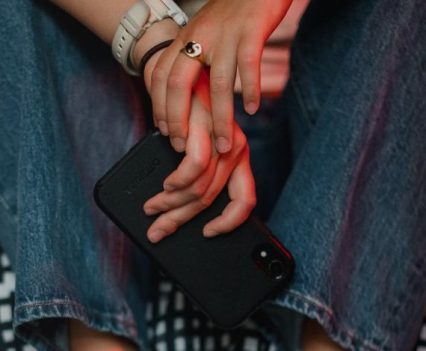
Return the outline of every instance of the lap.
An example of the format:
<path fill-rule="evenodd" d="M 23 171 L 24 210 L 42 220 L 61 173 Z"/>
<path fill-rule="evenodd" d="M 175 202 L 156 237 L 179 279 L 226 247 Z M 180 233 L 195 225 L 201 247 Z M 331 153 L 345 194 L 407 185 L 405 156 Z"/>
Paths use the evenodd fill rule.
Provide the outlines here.
<path fill-rule="evenodd" d="M 278 303 L 318 320 L 335 339 L 356 350 L 407 350 L 415 344 L 426 301 L 426 270 L 425 205 L 426 189 L 424 185 L 426 139 L 424 67 L 426 38 L 425 29 L 426 7 L 419 1 L 411 1 L 403 6 L 395 1 L 336 3 L 314 1 L 303 20 L 293 50 L 292 77 L 283 98 L 283 113 L 291 121 L 295 164 L 268 223 L 294 254 L 297 264 L 295 279 L 288 292 L 278 299 Z"/>

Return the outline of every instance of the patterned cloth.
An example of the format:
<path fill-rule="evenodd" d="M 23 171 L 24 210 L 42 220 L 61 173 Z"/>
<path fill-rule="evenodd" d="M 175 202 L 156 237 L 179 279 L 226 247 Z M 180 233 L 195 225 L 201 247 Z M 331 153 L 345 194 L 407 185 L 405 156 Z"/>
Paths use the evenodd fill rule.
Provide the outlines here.
<path fill-rule="evenodd" d="M 148 304 L 147 312 L 149 348 L 150 351 L 230 351 L 234 350 L 255 351 L 274 351 L 278 348 L 266 339 L 259 331 L 253 321 L 248 320 L 239 328 L 231 332 L 225 331 L 218 328 L 205 318 L 204 314 L 197 310 L 170 281 L 158 276 L 154 283 L 158 287 L 155 295 L 159 297 Z M 37 351 L 33 346 L 24 343 L 16 337 L 13 331 L 13 315 L 15 280 L 15 275 L 12 270 L 9 259 L 0 246 L 0 351 Z"/>
<path fill-rule="evenodd" d="M 232 351 L 277 351 L 277 346 L 265 339 L 250 319 L 235 333 L 230 333 L 221 330 L 205 319 L 203 314 L 197 310 L 185 299 L 184 295 L 165 279 L 160 277 L 157 281 L 158 293 L 159 298 L 153 303 L 148 304 L 146 319 L 148 323 L 148 331 L 150 343 L 150 351 Z M 12 326 L 15 282 L 15 276 L 10 265 L 9 259 L 0 246 L 0 351 L 37 351 L 31 345 L 25 344 L 15 337 Z M 424 322 L 415 351 L 426 351 L 426 315 Z M 192 334 L 193 338 L 188 338 L 187 334 Z M 187 333 L 189 328 L 192 333 Z"/>

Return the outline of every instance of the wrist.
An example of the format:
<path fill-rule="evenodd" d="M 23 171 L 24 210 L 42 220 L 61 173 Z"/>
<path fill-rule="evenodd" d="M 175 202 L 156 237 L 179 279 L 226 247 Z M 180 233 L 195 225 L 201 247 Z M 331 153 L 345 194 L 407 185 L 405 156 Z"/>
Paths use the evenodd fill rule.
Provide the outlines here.
<path fill-rule="evenodd" d="M 178 32 L 180 28 L 178 24 L 169 18 L 155 23 L 149 28 L 139 40 L 136 44 L 133 51 L 132 60 L 137 66 L 145 53 L 155 45 L 162 41 L 176 38 Z M 153 56 L 158 56 L 157 54 Z"/>
<path fill-rule="evenodd" d="M 145 81 L 145 86 L 149 94 L 151 91 L 151 82 L 152 74 L 158 60 L 162 53 L 166 48 L 164 48 L 155 53 L 147 62 L 144 71 L 140 73 L 143 75 L 144 83 Z"/>

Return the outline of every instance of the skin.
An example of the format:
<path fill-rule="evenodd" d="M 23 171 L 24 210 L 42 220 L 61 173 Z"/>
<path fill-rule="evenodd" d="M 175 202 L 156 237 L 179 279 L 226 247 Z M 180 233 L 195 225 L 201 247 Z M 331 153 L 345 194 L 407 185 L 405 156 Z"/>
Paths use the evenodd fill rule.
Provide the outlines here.
<path fill-rule="evenodd" d="M 197 80 L 203 65 L 197 60 L 189 58 L 181 53 L 181 49 L 188 41 L 195 41 L 202 44 L 204 61 L 210 68 L 210 92 L 213 133 L 216 148 L 219 153 L 225 153 L 231 151 L 233 140 L 233 92 L 237 70 L 240 77 L 245 109 L 247 113 L 253 114 L 257 111 L 260 101 L 260 61 L 265 41 L 283 18 L 292 1 L 258 0 L 210 0 L 184 28 L 179 32 L 175 41 L 160 57 L 153 72 L 154 79 L 151 94 L 155 119 L 163 134 L 170 136 L 172 144 L 177 151 L 184 151 L 188 133 L 188 121 L 191 105 L 192 88 Z"/>
<path fill-rule="evenodd" d="M 188 138 L 185 144 L 185 157 L 179 166 L 164 182 L 164 191 L 146 202 L 143 209 L 148 215 L 161 214 L 148 230 L 148 238 L 154 243 L 171 234 L 181 225 L 188 221 L 211 204 L 223 188 L 227 185 L 231 201 L 220 216 L 205 225 L 203 233 L 207 238 L 223 233 L 229 232 L 244 222 L 256 204 L 255 185 L 249 161 L 249 151 L 246 138 L 237 124 L 233 121 L 233 135 L 236 141 L 232 149 L 226 154 L 218 154 L 212 143 L 212 127 L 211 104 L 209 90 L 209 77 L 206 71 L 201 71 L 192 89 L 190 116 L 188 126 Z M 161 51 L 149 61 L 144 72 L 145 83 L 151 95 L 156 79 L 153 72 L 162 53 Z M 139 60 L 147 49 L 142 42 L 135 50 L 135 63 Z"/>
<path fill-rule="evenodd" d="M 157 242 L 166 236 L 174 232 L 178 227 L 192 218 L 211 204 L 225 185 L 228 185 L 228 190 L 231 201 L 221 215 L 205 225 L 203 232 L 206 237 L 214 236 L 220 233 L 231 231 L 245 220 L 255 205 L 256 201 L 254 181 L 249 162 L 249 151 L 246 139 L 238 125 L 234 122 L 234 134 L 235 142 L 231 151 L 226 154 L 219 154 L 212 145 L 211 134 L 212 130 L 211 115 L 209 111 L 208 80 L 206 77 L 199 80 L 194 89 L 189 127 L 189 135 L 186 147 L 186 154 L 181 164 L 164 182 L 164 191 L 147 201 L 144 206 L 145 212 L 150 215 L 162 213 L 148 230 L 148 238 L 153 242 Z"/>
<path fill-rule="evenodd" d="M 301 343 L 302 345 L 302 350 L 309 351 L 344 351 L 344 349 L 337 344 L 328 337 L 324 330 L 316 321 L 309 319 L 305 319 L 304 323 Z"/>
<path fill-rule="evenodd" d="M 170 134 L 172 145 L 179 151 L 185 151 L 185 157 L 177 169 L 164 182 L 164 191 L 144 203 L 144 209 L 148 214 L 162 213 L 147 232 L 151 241 L 157 242 L 171 233 L 210 204 L 226 184 L 231 201 L 222 214 L 207 224 L 204 229 L 204 236 L 212 236 L 230 231 L 245 220 L 255 205 L 256 200 L 253 178 L 249 162 L 249 151 L 246 138 L 233 119 L 233 103 L 232 95 L 237 69 L 240 76 L 245 108 L 250 115 L 259 108 L 260 94 L 260 59 L 264 42 L 286 13 L 291 1 L 261 0 L 211 0 L 184 29 L 179 29 L 173 21 L 165 20 L 155 24 L 147 30 L 135 47 L 133 60 L 138 63 L 145 52 L 160 41 L 177 38 L 168 49 L 160 51 L 149 60 L 144 73 L 145 84 L 153 100 L 154 121 L 164 134 Z M 54 0 L 53 2 L 78 20 L 110 45 L 116 29 L 123 14 L 134 4 L 136 0 Z M 130 342 L 112 334 L 94 330 L 75 320 L 69 320 L 70 351 L 84 350 L 91 351 L 128 351 L 137 349 Z M 329 339 L 316 322 L 309 322 L 304 326 L 303 343 L 305 351 L 333 351 L 342 349 Z M 209 75 L 199 62 L 180 53 L 180 49 L 191 39 L 202 43 L 206 62 L 210 67 Z"/>
<path fill-rule="evenodd" d="M 156 242 L 173 232 L 181 225 L 196 215 L 211 203 L 229 179 L 228 188 L 232 201 L 220 216 L 206 225 L 203 232 L 205 236 L 211 236 L 230 231 L 235 228 L 246 219 L 256 202 L 251 172 L 248 163 L 248 151 L 244 151 L 241 164 L 237 166 L 238 154 L 242 149 L 240 131 L 233 118 L 233 91 L 237 69 L 240 77 L 246 112 L 254 113 L 259 106 L 260 94 L 260 60 L 265 41 L 282 19 L 290 5 L 290 1 L 284 1 L 236 0 L 231 2 L 224 0 L 212 0 L 201 9 L 188 25 L 179 31 L 173 44 L 152 60 L 155 64 L 148 67 L 145 76 L 153 102 L 154 121 L 164 135 L 169 135 L 173 147 L 180 152 L 185 151 L 187 156 L 177 171 L 167 178 L 164 184 L 165 191 L 147 202 L 143 208 L 147 214 L 163 213 L 154 223 L 147 233 L 151 242 Z M 202 37 L 204 61 L 209 65 L 208 78 L 204 79 L 206 70 L 198 60 L 192 59 L 181 53 L 181 48 L 190 40 L 197 40 Z M 209 114 L 212 123 L 203 123 L 206 133 L 197 133 L 206 137 L 208 132 L 214 145 L 213 151 L 209 142 L 202 142 L 202 137 L 195 143 L 190 134 L 194 131 L 193 121 Z M 217 173 L 211 177 L 218 156 Z M 196 149 L 202 145 L 206 152 Z M 205 185 L 210 181 L 211 187 Z M 264 8 L 272 10 L 266 12 Z"/>
<path fill-rule="evenodd" d="M 89 328 L 78 320 L 70 319 L 68 327 L 69 337 L 69 347 L 70 351 L 137 351 L 137 347 L 132 343 L 125 339 L 117 336 L 110 333 L 102 332 Z"/>
<path fill-rule="evenodd" d="M 169 235 L 208 206 L 227 184 L 231 201 L 220 216 L 205 225 L 203 233 L 207 237 L 231 231 L 245 221 L 256 203 L 255 187 L 252 173 L 249 163 L 249 153 L 246 138 L 237 125 L 233 122 L 233 136 L 237 141 L 232 149 L 226 154 L 218 154 L 212 144 L 212 121 L 209 89 L 210 85 L 208 75 L 200 71 L 197 81 L 194 84 L 190 110 L 187 137 L 189 141 L 184 150 L 186 155 L 178 169 L 169 176 L 164 183 L 164 191 L 147 202 L 143 208 L 148 214 L 160 214 L 148 231 L 148 238 L 154 243 Z M 127 0 L 122 3 L 114 0 L 95 0 L 88 2 L 81 0 L 55 0 L 54 2 L 90 29 L 106 42 L 110 44 L 122 16 L 134 2 Z M 177 36 L 180 28 L 171 20 L 163 20 L 149 28 L 136 45 L 133 58 L 134 62 L 139 62 L 145 52 L 157 43 Z M 152 95 L 153 84 L 156 80 L 153 72 L 162 53 L 160 52 L 151 58 L 145 68 L 144 79 L 148 92 Z M 102 20 L 106 18 L 108 23 Z"/>

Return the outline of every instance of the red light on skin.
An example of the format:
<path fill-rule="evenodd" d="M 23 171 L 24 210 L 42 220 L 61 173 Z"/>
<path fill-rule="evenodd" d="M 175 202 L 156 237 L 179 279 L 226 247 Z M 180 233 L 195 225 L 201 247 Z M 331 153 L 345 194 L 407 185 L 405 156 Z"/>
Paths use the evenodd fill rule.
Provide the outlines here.
<path fill-rule="evenodd" d="M 209 82 L 209 72 L 210 70 L 208 66 L 200 71 L 200 74 L 197 81 L 194 86 L 193 90 L 206 110 L 211 111 L 210 91 Z"/>

